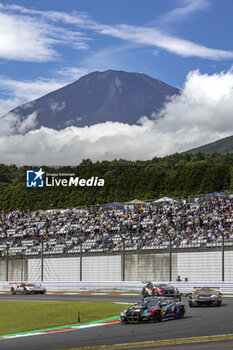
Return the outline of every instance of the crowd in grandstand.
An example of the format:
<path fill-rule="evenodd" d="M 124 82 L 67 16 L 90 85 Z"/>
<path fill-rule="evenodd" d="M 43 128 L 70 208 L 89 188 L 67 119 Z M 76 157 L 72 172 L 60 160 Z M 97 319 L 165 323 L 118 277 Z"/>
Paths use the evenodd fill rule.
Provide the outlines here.
<path fill-rule="evenodd" d="M 13 255 L 17 254 L 34 255 L 39 254 L 42 246 L 44 254 L 67 253 L 79 253 L 81 245 L 83 252 L 122 251 L 124 241 L 125 250 L 159 249 L 167 247 L 171 239 L 173 247 L 185 248 L 192 245 L 201 246 L 206 246 L 216 243 L 221 244 L 222 238 L 227 242 L 233 242 L 233 199 L 212 199 L 208 201 L 200 200 L 189 204 L 176 202 L 155 204 L 147 203 L 146 205 L 130 207 L 126 205 L 121 208 L 108 208 L 104 206 L 89 210 L 75 210 L 51 211 L 44 213 L 15 210 L 7 213 L 2 210 L 0 220 L 0 254 L 5 255 L 7 250 Z"/>

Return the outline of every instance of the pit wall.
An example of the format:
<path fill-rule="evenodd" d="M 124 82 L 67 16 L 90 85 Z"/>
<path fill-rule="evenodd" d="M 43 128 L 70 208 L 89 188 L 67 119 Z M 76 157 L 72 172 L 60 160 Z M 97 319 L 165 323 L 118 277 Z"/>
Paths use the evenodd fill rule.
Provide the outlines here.
<path fill-rule="evenodd" d="M 82 276 L 80 276 L 80 257 L 56 257 L 50 258 L 44 257 L 43 262 L 43 281 L 50 281 L 86 281 L 119 281 L 123 280 L 123 259 L 121 254 L 116 255 L 103 255 L 83 256 L 82 261 Z M 193 251 L 191 252 L 178 252 L 172 254 L 172 280 L 175 281 L 179 275 L 183 282 L 186 278 L 189 281 L 222 281 L 222 251 Z M 125 254 L 125 273 L 124 280 L 129 281 L 168 281 L 170 278 L 170 261 L 168 253 L 140 253 Z M 37 258 L 23 259 L 9 258 L 8 265 L 8 280 L 25 281 L 41 281 L 41 259 Z M 233 281 L 233 250 L 225 250 L 225 281 Z M 0 281 L 6 281 L 6 258 L 0 258 Z"/>

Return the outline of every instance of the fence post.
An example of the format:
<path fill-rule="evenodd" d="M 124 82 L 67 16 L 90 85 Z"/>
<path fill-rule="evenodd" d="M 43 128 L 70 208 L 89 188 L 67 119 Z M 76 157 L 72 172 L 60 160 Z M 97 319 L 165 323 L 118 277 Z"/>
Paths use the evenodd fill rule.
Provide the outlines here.
<path fill-rule="evenodd" d="M 24 276 L 24 256 L 22 252 L 21 254 L 21 281 L 25 280 L 24 279 L 23 276 L 24 278 L 23 274 Z"/>
<path fill-rule="evenodd" d="M 82 281 L 82 242 L 80 239 L 80 281 Z"/>
<path fill-rule="evenodd" d="M 222 282 L 224 282 L 225 278 L 225 262 L 224 257 L 225 259 L 224 253 L 225 255 L 224 248 L 224 232 L 222 232 Z"/>
<path fill-rule="evenodd" d="M 125 239 L 123 235 L 121 233 L 120 236 L 122 240 L 122 281 L 125 281 Z"/>
<path fill-rule="evenodd" d="M 9 273 L 8 274 L 9 270 L 8 272 L 9 268 L 9 248 L 7 242 L 6 245 L 7 246 L 6 249 L 6 281 L 8 281 Z"/>
<path fill-rule="evenodd" d="M 44 262 L 43 247 L 43 241 L 41 241 L 41 281 L 43 281 L 44 273 Z"/>
<path fill-rule="evenodd" d="M 169 281 L 172 281 L 172 238 L 170 233 L 169 236 Z"/>

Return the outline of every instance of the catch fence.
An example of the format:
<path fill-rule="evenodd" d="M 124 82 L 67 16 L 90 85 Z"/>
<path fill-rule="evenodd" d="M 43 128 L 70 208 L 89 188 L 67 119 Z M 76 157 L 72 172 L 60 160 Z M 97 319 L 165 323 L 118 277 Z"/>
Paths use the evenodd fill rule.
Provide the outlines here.
<path fill-rule="evenodd" d="M 0 281 L 150 281 L 179 281 L 183 282 L 188 281 L 233 281 L 233 240 L 225 241 L 223 235 L 221 241 L 217 242 L 210 242 L 202 240 L 191 241 L 177 246 L 171 237 L 166 241 L 161 242 L 158 246 L 145 245 L 136 249 L 128 245 L 128 241 L 124 234 L 119 234 L 121 242 L 116 248 L 100 248 L 94 249 L 93 245 L 90 250 L 86 243 L 75 246 L 72 251 L 57 247 L 52 252 L 46 250 L 46 246 L 43 242 L 28 254 L 23 252 L 19 253 L 7 246 L 0 256 Z"/>

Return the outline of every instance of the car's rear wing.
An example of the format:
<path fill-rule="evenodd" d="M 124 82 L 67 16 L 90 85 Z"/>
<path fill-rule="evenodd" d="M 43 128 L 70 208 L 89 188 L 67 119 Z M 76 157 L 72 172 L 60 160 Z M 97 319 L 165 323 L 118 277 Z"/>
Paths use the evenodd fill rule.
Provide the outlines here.
<path fill-rule="evenodd" d="M 212 286 L 196 286 L 192 287 L 196 289 L 197 288 L 209 288 L 220 289 L 220 287 Z"/>

